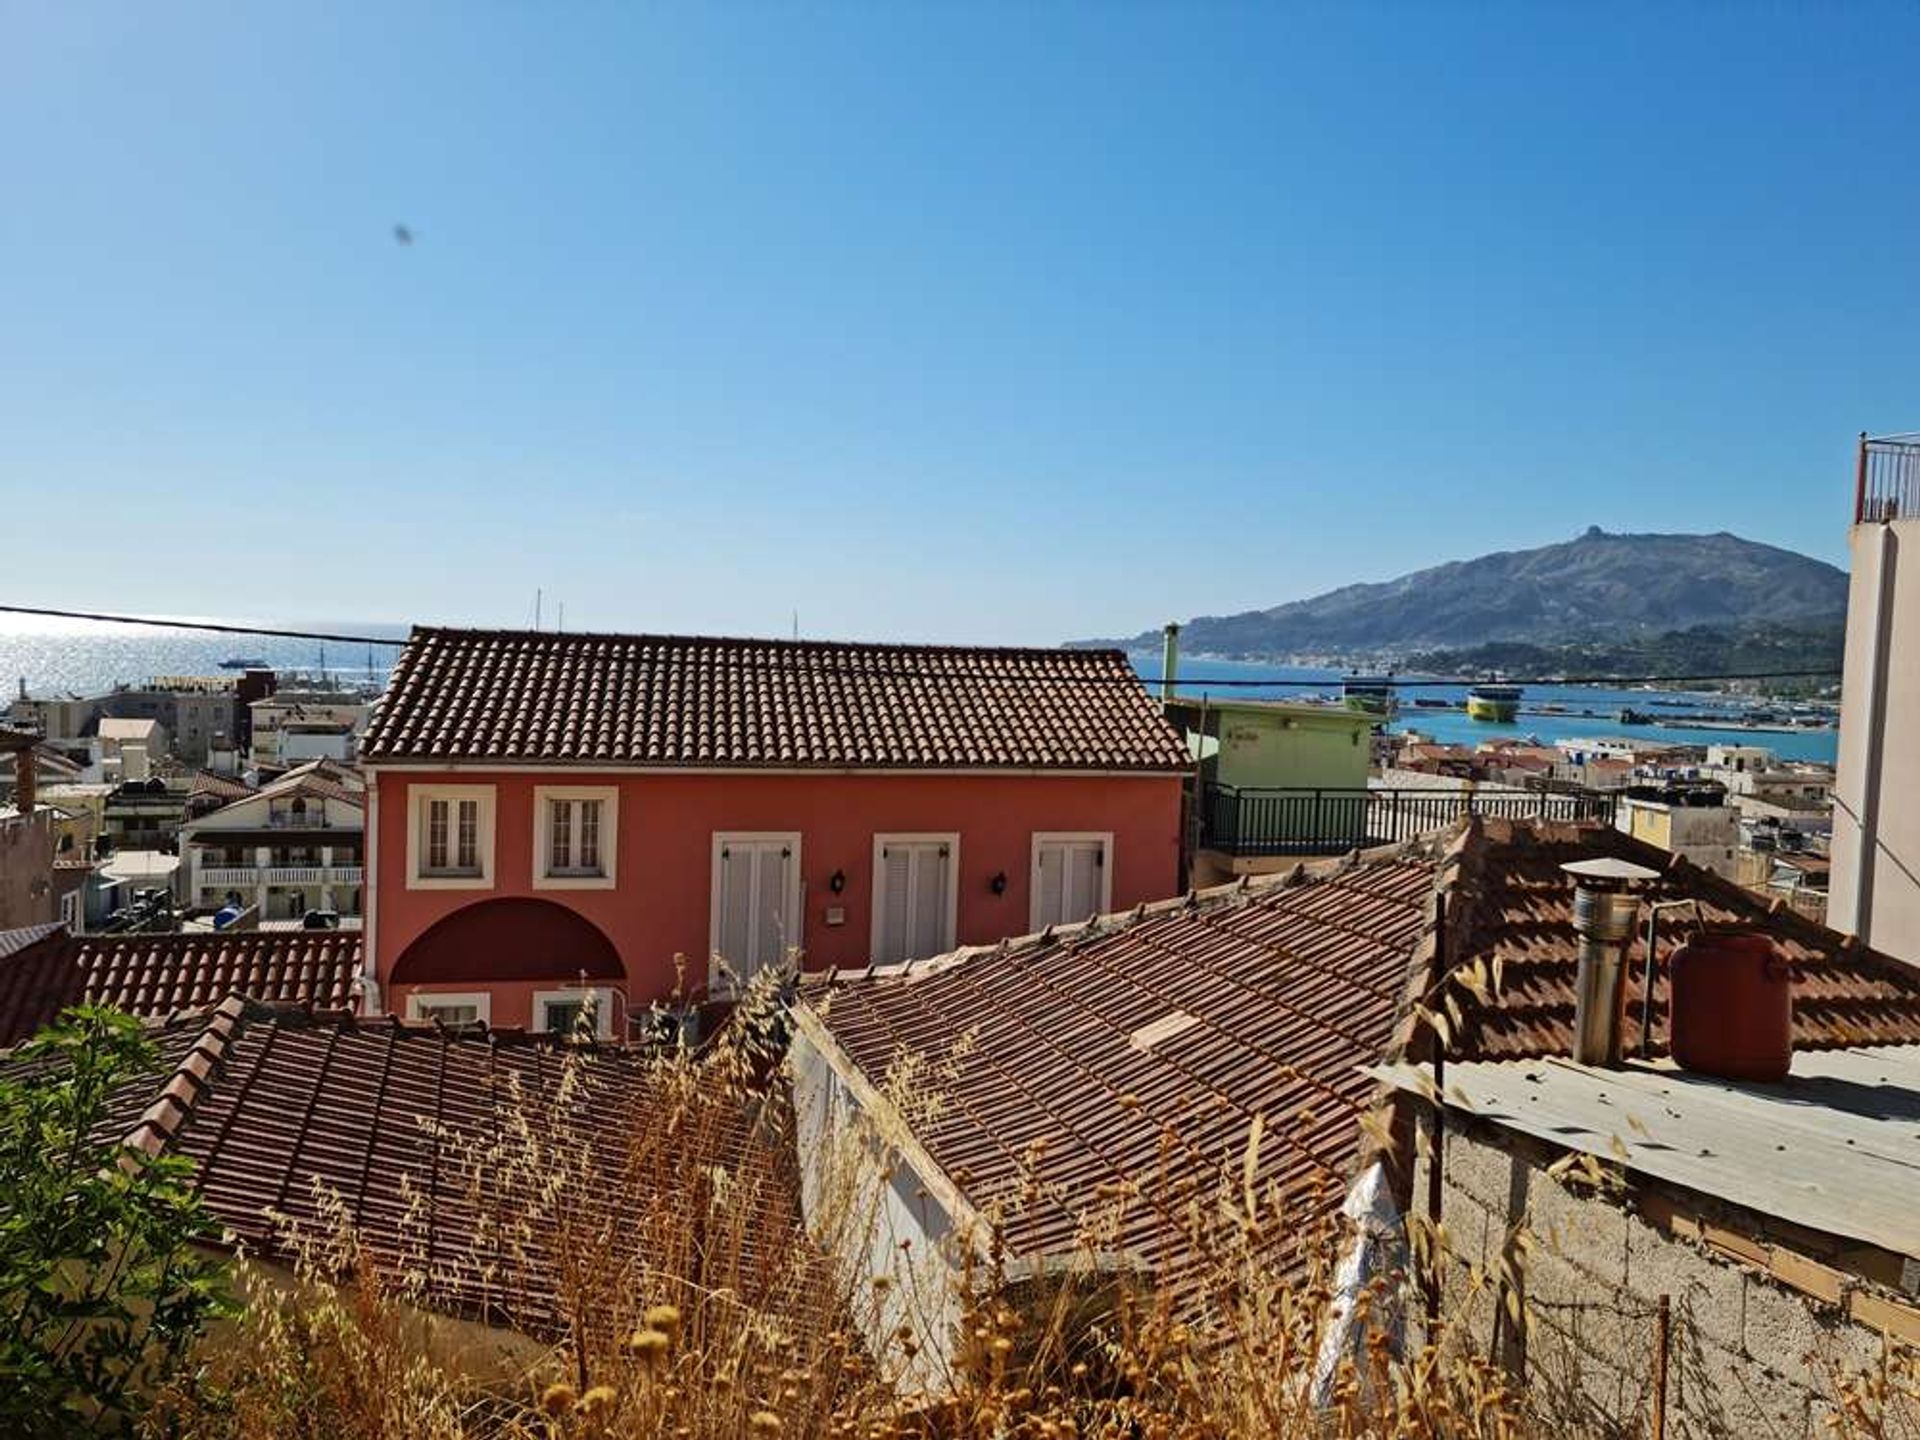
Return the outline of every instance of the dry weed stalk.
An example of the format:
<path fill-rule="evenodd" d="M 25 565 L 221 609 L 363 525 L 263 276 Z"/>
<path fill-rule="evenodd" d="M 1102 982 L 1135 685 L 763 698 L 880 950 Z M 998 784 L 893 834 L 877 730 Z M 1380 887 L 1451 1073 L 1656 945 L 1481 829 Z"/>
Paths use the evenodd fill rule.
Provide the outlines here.
<path fill-rule="evenodd" d="M 799 1222 L 791 1106 L 777 1075 L 782 1013 L 770 983 L 749 986 L 734 1023 L 701 1052 L 675 1046 L 644 1061 L 573 1047 L 560 1082 L 538 1097 L 509 1082 L 485 1130 L 435 1132 L 451 1182 L 415 1200 L 402 1253 L 375 1253 L 336 1201 L 308 1233 L 289 1230 L 290 1278 L 250 1266 L 246 1315 L 209 1345 L 201 1382 L 170 1398 L 160 1429 L 211 1440 L 646 1437 L 856 1440 L 1361 1440 L 1511 1440 L 1552 1430 L 1528 1425 L 1524 1394 L 1462 1338 L 1443 1332 L 1404 1353 L 1396 1340 L 1421 1267 L 1439 1263 L 1446 1237 L 1413 1220 L 1406 1258 L 1387 1263 L 1343 1300 L 1353 1342 L 1313 1385 L 1353 1228 L 1345 1221 L 1302 1224 L 1299 1216 L 1328 1214 L 1327 1197 L 1256 1184 L 1259 1132 L 1240 1163 L 1197 1175 L 1169 1135 L 1160 1174 L 1105 1186 L 1079 1237 L 1080 1258 L 1035 1278 L 1005 1253 L 1001 1234 L 1018 1207 L 1049 1201 L 1037 1161 L 946 1254 L 915 1254 L 892 1234 L 881 1196 L 898 1178 L 900 1134 L 856 1117 L 808 1167 L 810 1235 Z M 964 1036 L 944 1063 L 903 1062 L 885 1089 L 908 1132 L 939 1116 L 941 1080 L 967 1059 Z M 1911 1367 L 1860 1378 L 1840 1407 L 1851 1436 L 1896 1436 L 1885 1417 L 1914 1392 Z M 1116 1239 L 1141 1215 L 1182 1242 L 1159 1250 L 1195 1257 L 1180 1274 L 1114 1264 Z M 1531 1237 L 1513 1236 L 1497 1265 L 1467 1280 L 1515 1296 Z M 452 1297 L 492 1332 L 429 1318 Z M 645 1083 L 625 1090 L 607 1084 L 610 1066 L 640 1064 Z M 885 1275 L 834 1258 L 897 1253 Z M 443 1222 L 461 1216 L 466 1247 L 447 1248 Z M 634 1090 L 645 1098 L 618 1116 L 606 1108 Z M 926 1336 L 956 1336 L 940 1355 L 925 1354 Z"/>

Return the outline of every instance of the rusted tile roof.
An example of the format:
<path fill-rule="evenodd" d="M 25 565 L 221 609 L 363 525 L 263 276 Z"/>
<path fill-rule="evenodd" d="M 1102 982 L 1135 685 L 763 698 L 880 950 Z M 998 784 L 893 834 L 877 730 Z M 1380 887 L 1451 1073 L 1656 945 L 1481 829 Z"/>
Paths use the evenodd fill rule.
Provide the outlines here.
<path fill-rule="evenodd" d="M 1452 1059 L 1521 1059 L 1564 1053 L 1571 1048 L 1577 949 L 1571 925 L 1572 886 L 1559 867 L 1570 861 L 1611 854 L 1662 870 L 1649 899 L 1696 901 L 1699 909 L 1662 911 L 1653 989 L 1651 1054 L 1665 1054 L 1668 959 L 1696 923 L 1746 925 L 1766 931 L 1794 970 L 1794 1044 L 1801 1049 L 1920 1042 L 1920 970 L 1867 948 L 1700 868 L 1674 861 L 1667 853 L 1607 828 L 1486 820 L 1475 841 L 1464 849 L 1450 909 L 1449 953 L 1460 961 L 1499 958 L 1504 977 L 1501 994 L 1484 1003 L 1454 986 L 1464 1021 L 1447 1052 Z M 1645 910 L 1628 955 L 1625 1048 L 1638 1053 L 1641 1032 Z"/>
<path fill-rule="evenodd" d="M 299 1002 L 327 1008 L 347 1008 L 354 1003 L 354 985 L 362 969 L 362 937 L 359 932 L 327 931 L 219 932 L 208 934 L 97 934 L 74 936 L 57 926 L 41 928 L 36 942 L 9 950 L 6 934 L 0 934 L 0 1047 L 17 1043 L 54 1019 L 61 1009 L 84 1002 L 109 1005 L 141 1017 L 156 1018 L 211 1004 L 235 993 L 264 1000 Z"/>
<path fill-rule="evenodd" d="M 572 1086 L 562 1089 L 568 1047 L 554 1036 L 354 1018 L 233 998 L 155 1028 L 163 1068 L 148 1084 L 125 1091 L 113 1129 L 135 1147 L 192 1160 L 195 1186 L 228 1238 L 269 1259 L 287 1259 L 295 1235 L 329 1237 L 328 1202 L 336 1198 L 365 1252 L 421 1276 L 424 1296 L 434 1307 L 540 1334 L 554 1319 L 560 1228 L 541 1225 L 517 1248 L 508 1240 L 560 1163 L 549 1154 L 488 1153 L 523 1118 L 538 1146 L 563 1148 L 590 1182 L 568 1194 L 568 1221 L 594 1237 L 592 1263 L 609 1275 L 638 1278 L 648 1233 L 626 1199 L 666 1170 L 725 1165 L 736 1181 L 735 1203 L 754 1207 L 749 1250 L 733 1283 L 749 1290 L 790 1274 L 796 1222 L 783 1112 L 730 1102 L 676 1146 L 632 1144 L 646 1129 L 658 1059 L 636 1048 L 599 1047 L 577 1057 Z"/>
<path fill-rule="evenodd" d="M 1436 865 L 1431 851 L 1360 860 L 1300 883 L 1234 887 L 1051 936 L 865 974 L 842 971 L 805 982 L 804 1000 L 843 1057 L 879 1086 L 902 1056 L 918 1056 L 941 1111 L 913 1129 L 928 1154 L 983 1215 L 1004 1204 L 1004 1239 L 1011 1256 L 1037 1257 L 1074 1250 L 1096 1233 L 1098 1249 L 1129 1252 L 1172 1280 L 1198 1264 L 1187 1229 L 1186 1200 L 1228 1168 L 1236 1177 L 1256 1115 L 1264 1122 L 1256 1181 L 1286 1194 L 1303 1230 L 1336 1210 L 1359 1150 L 1358 1118 L 1375 1088 L 1358 1070 L 1388 1054 L 1404 1010 L 1409 974 L 1429 926 Z M 1112 1186 L 1140 1187 L 1124 1207 L 1116 1207 Z"/>
<path fill-rule="evenodd" d="M 1189 763 L 1183 745 L 1119 651 L 1007 649 L 415 628 L 361 748 L 367 760 L 465 760 L 674 766 L 1011 768 L 1184 771 Z"/>

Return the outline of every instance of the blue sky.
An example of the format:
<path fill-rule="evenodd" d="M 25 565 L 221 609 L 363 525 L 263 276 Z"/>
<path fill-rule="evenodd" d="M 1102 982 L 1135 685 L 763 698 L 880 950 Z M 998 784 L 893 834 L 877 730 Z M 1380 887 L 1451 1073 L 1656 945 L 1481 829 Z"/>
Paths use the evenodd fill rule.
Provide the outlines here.
<path fill-rule="evenodd" d="M 1728 530 L 1843 562 L 1854 433 L 1920 427 L 1920 96 L 1896 63 L 1920 47 L 1914 6 L 1077 5 L 56 6 L 0 2 L 0 513 L 31 522 L 5 542 L 4 599 L 157 612 L 519 623 L 537 586 L 566 602 L 568 626 L 776 633 L 831 635 L 1045 643 L 1257 606 L 1584 529 Z"/>

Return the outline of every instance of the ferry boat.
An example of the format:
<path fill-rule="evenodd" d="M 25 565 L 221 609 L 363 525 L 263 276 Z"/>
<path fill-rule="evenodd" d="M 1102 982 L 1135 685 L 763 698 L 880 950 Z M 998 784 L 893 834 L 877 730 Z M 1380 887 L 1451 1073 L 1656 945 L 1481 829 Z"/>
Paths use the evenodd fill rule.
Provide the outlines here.
<path fill-rule="evenodd" d="M 1470 719 L 1496 723 L 1512 723 L 1517 716 L 1522 692 L 1521 686 L 1506 684 L 1483 684 L 1475 686 L 1469 691 L 1466 702 L 1466 713 Z"/>
<path fill-rule="evenodd" d="M 1397 705 L 1391 678 L 1364 676 L 1347 676 L 1342 683 L 1342 697 L 1345 708 L 1377 717 L 1386 718 L 1396 713 Z"/>
<path fill-rule="evenodd" d="M 218 662 L 218 668 L 225 670 L 238 670 L 261 669 L 269 668 L 268 663 L 265 659 L 258 657 L 229 657 Z"/>

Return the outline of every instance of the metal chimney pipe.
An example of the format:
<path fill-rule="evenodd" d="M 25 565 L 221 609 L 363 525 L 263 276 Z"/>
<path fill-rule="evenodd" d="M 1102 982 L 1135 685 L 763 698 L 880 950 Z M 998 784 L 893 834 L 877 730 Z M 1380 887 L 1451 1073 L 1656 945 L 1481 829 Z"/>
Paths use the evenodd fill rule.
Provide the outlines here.
<path fill-rule="evenodd" d="M 1161 697 L 1163 703 L 1169 702 L 1175 697 L 1178 657 L 1178 638 L 1182 627 L 1176 622 L 1168 622 L 1163 628 L 1163 651 Z"/>
<path fill-rule="evenodd" d="M 1657 871 L 1624 860 L 1607 858 L 1569 863 L 1561 868 L 1575 881 L 1573 925 L 1578 941 L 1573 1058 L 1581 1064 L 1616 1067 L 1621 1061 L 1625 997 L 1625 949 L 1632 936 L 1638 907 L 1637 886 L 1657 878 Z"/>

